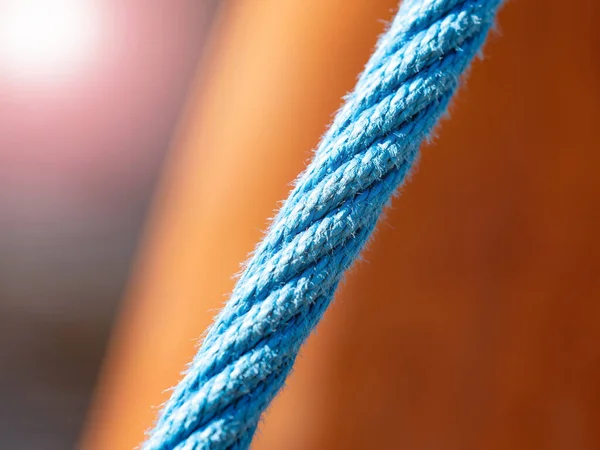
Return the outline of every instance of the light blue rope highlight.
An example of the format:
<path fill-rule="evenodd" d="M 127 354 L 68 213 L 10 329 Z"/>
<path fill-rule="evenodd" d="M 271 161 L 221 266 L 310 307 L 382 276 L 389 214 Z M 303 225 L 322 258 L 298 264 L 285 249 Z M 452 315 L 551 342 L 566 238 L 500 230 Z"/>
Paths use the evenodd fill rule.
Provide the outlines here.
<path fill-rule="evenodd" d="M 263 412 L 283 385 L 301 346 L 325 311 L 345 270 L 355 261 L 371 234 L 381 213 L 409 172 L 418 154 L 418 148 L 445 111 L 462 75 L 483 44 L 502 0 L 404 0 L 388 31 L 381 38 L 363 73 L 316 150 L 313 160 L 303 173 L 248 263 L 224 309 L 220 312 L 185 376 L 176 388 L 143 448 L 147 450 L 247 449 Z"/>

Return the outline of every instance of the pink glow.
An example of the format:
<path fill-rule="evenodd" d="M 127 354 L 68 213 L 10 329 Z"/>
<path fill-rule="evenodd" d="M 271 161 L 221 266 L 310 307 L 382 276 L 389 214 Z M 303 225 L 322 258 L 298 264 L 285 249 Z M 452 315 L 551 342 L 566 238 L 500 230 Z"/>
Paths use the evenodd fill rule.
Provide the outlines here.
<path fill-rule="evenodd" d="M 147 1 L 141 0 L 0 0 L 0 37 L 16 39 L 26 32 L 7 32 L 1 28 L 10 21 L 6 14 L 23 8 L 18 23 L 26 22 L 29 8 L 20 4 L 59 5 L 73 7 L 62 19 L 52 18 L 58 23 L 79 19 L 93 30 L 84 31 L 75 23 L 71 35 L 87 32 L 86 44 L 68 45 L 40 62 L 18 58 L 3 48 L 0 54 L 0 238 L 9 221 L 16 220 L 24 214 L 33 222 L 52 220 L 67 222 L 75 215 L 98 213 L 107 218 L 116 211 L 145 197 L 163 155 L 168 149 L 205 33 L 205 3 L 192 0 Z M 30 42 L 19 47 L 36 53 L 39 49 Z M 62 30 L 54 42 L 57 46 L 69 34 Z M 49 14 L 57 11 L 45 6 L 41 10 Z M 56 205 L 51 211 L 39 205 Z M 43 18 L 33 14 L 33 23 Z"/>
<path fill-rule="evenodd" d="M 100 44 L 102 27 L 100 11 L 90 0 L 6 0 L 0 3 L 0 69 L 6 74 L 23 81 L 31 83 L 47 81 L 49 77 L 68 78 L 78 72 L 87 60 L 97 58 Z"/>

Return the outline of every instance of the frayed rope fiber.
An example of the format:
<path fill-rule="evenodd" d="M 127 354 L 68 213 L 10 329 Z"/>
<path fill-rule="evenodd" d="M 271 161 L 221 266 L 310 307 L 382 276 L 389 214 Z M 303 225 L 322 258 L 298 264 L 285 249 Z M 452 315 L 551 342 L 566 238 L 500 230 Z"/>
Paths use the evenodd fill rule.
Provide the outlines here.
<path fill-rule="evenodd" d="M 354 90 L 347 98 L 321 142 L 310 164 L 297 180 L 294 188 L 273 221 L 268 232 L 247 264 L 230 298 L 215 320 L 185 376 L 174 390 L 143 450 L 248 449 L 261 415 L 283 385 L 301 346 L 326 310 L 343 274 L 358 256 L 371 234 L 382 211 L 411 168 L 421 144 L 444 112 L 461 76 L 483 44 L 502 0 L 405 0 L 387 32 L 381 37 Z"/>

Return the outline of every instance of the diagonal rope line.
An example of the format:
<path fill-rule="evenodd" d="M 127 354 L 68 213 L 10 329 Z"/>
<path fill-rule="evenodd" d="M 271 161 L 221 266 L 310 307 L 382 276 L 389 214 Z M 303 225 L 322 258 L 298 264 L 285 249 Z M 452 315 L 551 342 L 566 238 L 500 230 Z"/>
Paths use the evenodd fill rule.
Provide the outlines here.
<path fill-rule="evenodd" d="M 386 205 L 405 179 L 418 155 L 418 148 L 444 113 L 461 77 L 483 44 L 502 0 L 405 0 L 388 30 L 381 38 L 363 73 L 316 150 L 313 160 L 296 181 L 294 188 L 273 221 L 269 230 L 247 264 L 228 302 L 216 318 L 196 356 L 162 412 L 161 417 L 144 445 L 143 450 L 248 449 L 262 413 L 283 385 L 301 346 L 325 312 L 344 273 L 359 256 Z"/>

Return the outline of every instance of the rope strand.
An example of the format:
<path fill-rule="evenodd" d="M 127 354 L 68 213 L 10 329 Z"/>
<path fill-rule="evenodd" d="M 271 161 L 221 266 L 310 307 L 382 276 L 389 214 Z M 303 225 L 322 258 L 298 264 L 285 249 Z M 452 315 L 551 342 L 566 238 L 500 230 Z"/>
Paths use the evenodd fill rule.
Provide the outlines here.
<path fill-rule="evenodd" d="M 313 160 L 297 180 L 294 188 L 273 221 L 268 232 L 247 264 L 229 300 L 216 319 L 182 381 L 177 386 L 143 448 L 147 450 L 194 449 L 248 449 L 262 413 L 283 385 L 301 346 L 328 307 L 341 277 L 357 258 L 376 225 L 379 216 L 409 172 L 418 154 L 419 146 L 445 111 L 462 75 L 481 47 L 492 24 L 501 0 L 404 0 L 388 31 L 381 38 L 363 73 L 316 150 Z"/>

